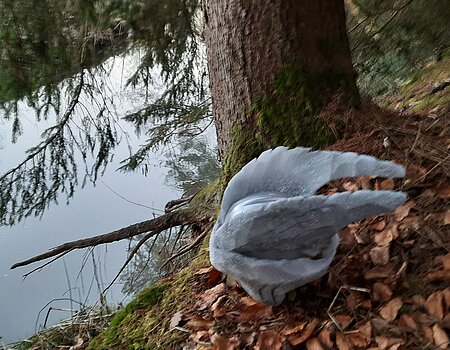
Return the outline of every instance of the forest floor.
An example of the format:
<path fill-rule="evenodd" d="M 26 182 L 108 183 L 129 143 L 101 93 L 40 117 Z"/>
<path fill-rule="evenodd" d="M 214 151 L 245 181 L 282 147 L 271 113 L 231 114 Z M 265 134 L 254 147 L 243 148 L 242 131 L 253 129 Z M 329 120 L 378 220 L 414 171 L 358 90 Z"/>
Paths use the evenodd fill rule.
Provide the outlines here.
<path fill-rule="evenodd" d="M 401 190 L 408 193 L 409 200 L 393 213 L 374 217 L 348 226 L 340 231 L 341 243 L 329 273 L 321 279 L 293 291 L 281 305 L 276 307 L 262 304 L 249 297 L 237 283 L 211 267 L 208 258 L 208 242 L 204 243 L 196 259 L 186 268 L 175 275 L 141 292 L 132 303 L 117 313 L 107 330 L 92 340 L 81 327 L 71 346 L 53 348 L 89 349 L 215 349 L 220 350 L 243 349 L 340 349 L 445 349 L 449 347 L 450 321 L 450 88 L 450 62 L 448 58 L 425 69 L 395 95 L 384 96 L 378 103 L 392 109 L 386 110 L 368 102 L 358 111 L 339 110 L 338 103 L 331 104 L 322 117 L 331 123 L 337 118 L 346 125 L 343 138 L 328 149 L 365 153 L 406 165 L 407 177 L 401 180 L 361 177 L 332 182 L 321 190 L 326 194 L 363 189 Z M 35 344 L 34 349 L 42 349 L 41 345 Z"/>

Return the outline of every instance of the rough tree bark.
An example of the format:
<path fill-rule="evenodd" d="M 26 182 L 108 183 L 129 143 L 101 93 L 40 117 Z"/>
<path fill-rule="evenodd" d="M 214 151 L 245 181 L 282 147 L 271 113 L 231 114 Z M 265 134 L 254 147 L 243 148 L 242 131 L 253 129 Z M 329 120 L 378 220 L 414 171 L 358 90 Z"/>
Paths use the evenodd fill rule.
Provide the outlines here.
<path fill-rule="evenodd" d="M 289 146 L 306 145 L 321 146 L 312 139 L 307 129 L 317 123 L 311 119 L 337 93 L 344 94 L 344 99 L 354 104 L 359 101 L 351 59 L 345 23 L 344 0 L 269 0 L 264 2 L 247 0 L 208 0 L 204 6 L 205 28 L 204 34 L 206 43 L 214 115 L 221 159 L 226 163 L 235 161 L 232 148 L 238 146 L 240 155 L 245 147 L 267 148 L 282 144 Z M 255 155 L 255 150 L 242 158 L 243 164 Z M 289 136 L 290 130 L 306 137 Z M 237 133 L 247 141 L 237 140 Z M 327 131 L 317 127 L 314 132 Z M 257 137 L 253 143 L 247 139 Z M 271 108 L 274 103 L 278 108 Z M 240 133 L 244 129 L 248 132 Z"/>

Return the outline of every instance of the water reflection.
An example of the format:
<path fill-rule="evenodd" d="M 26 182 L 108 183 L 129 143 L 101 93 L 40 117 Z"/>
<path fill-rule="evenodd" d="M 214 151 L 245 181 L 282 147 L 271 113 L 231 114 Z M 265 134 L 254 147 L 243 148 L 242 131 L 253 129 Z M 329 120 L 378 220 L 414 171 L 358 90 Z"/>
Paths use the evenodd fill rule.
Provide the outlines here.
<path fill-rule="evenodd" d="M 160 162 L 154 162 L 155 167 L 145 176 L 139 172 L 125 174 L 115 171 L 120 161 L 129 155 L 129 146 L 136 146 L 140 143 L 133 135 L 132 127 L 120 121 L 117 125 L 122 141 L 113 152 L 114 156 L 104 174 L 101 181 L 95 186 L 88 182 L 84 190 L 79 191 L 68 206 L 62 203 L 50 207 L 41 220 L 31 218 L 10 228 L 0 226 L 0 335 L 9 342 L 32 334 L 35 330 L 35 323 L 39 310 L 51 299 L 68 298 L 86 304 L 92 303 L 98 300 L 99 292 L 115 275 L 126 257 L 127 242 L 121 242 L 98 248 L 91 254 L 82 251 L 69 254 L 61 261 L 56 262 L 22 281 L 22 274 L 28 270 L 8 270 L 12 263 L 44 251 L 63 242 L 110 231 L 152 217 L 154 211 L 128 203 L 111 191 L 107 186 L 127 199 L 161 209 L 168 200 L 179 197 L 180 192 L 164 185 L 166 169 L 157 167 Z M 136 66 L 138 58 L 135 54 L 120 58 L 114 58 L 106 62 L 103 68 L 109 73 L 98 77 L 107 86 L 105 100 L 110 101 L 121 101 L 116 105 L 115 116 L 137 108 L 144 102 L 136 98 L 131 89 L 124 89 L 123 85 L 127 76 Z M 50 118 L 46 121 L 36 122 L 33 109 L 23 104 L 19 104 L 25 136 L 17 143 L 11 144 L 8 133 L 12 122 L 2 124 L 2 141 L 3 147 L 0 151 L 0 172 L 3 173 L 23 158 L 25 150 L 39 141 L 41 132 L 55 121 Z M 117 302 L 122 300 L 121 285 L 115 285 L 109 292 L 108 299 Z M 71 314 L 55 311 L 50 314 L 48 325 Z M 52 306 L 70 308 L 70 303 L 66 301 L 55 302 Z M 38 326 L 44 322 L 43 317 L 38 322 Z M 129 134 L 125 143 L 124 132 Z M 93 274 L 95 264 L 97 273 Z M 158 154 L 152 154 L 156 160 Z"/>
<path fill-rule="evenodd" d="M 195 190 L 192 179 L 206 178 L 195 173 L 190 165 L 187 174 L 179 165 L 203 157 L 199 154 L 182 159 L 173 148 L 165 165 L 174 167 L 170 175 L 172 187 L 163 185 L 167 169 L 161 166 L 161 155 L 153 152 L 158 146 L 169 146 L 176 137 L 183 143 L 204 130 L 211 123 L 210 102 L 204 50 L 199 39 L 200 19 L 192 19 L 198 12 L 200 2 L 173 1 L 162 9 L 159 2 L 107 1 L 72 2 L 23 0 L 0 3 L 0 36 L 2 40 L 0 51 L 0 115 L 2 148 L 0 154 L 0 333 L 8 342 L 35 332 L 34 322 L 40 308 L 53 299 L 72 299 L 72 303 L 63 300 L 55 301 L 52 307 L 74 308 L 97 300 L 100 290 L 114 277 L 125 258 L 127 242 L 117 243 L 88 252 L 75 252 L 21 281 L 22 271 L 8 271 L 11 264 L 64 242 L 105 232 L 153 217 L 155 210 L 132 204 L 142 203 L 151 208 L 162 209 L 167 201 L 180 196 L 180 189 L 189 193 Z M 124 297 L 118 284 L 109 290 L 110 300 L 119 301 Z M 208 156 L 201 163 L 203 168 L 216 169 L 217 162 Z M 125 174 L 113 171 L 120 166 L 126 169 L 143 169 L 139 172 Z M 66 316 L 52 312 L 48 324 Z M 119 58 L 107 58 L 126 50 L 126 54 Z M 136 127 L 143 138 L 134 137 Z M 183 183 L 173 188 L 173 180 Z M 134 125 L 123 122 L 123 115 Z M 70 199 L 70 206 L 63 204 Z"/>

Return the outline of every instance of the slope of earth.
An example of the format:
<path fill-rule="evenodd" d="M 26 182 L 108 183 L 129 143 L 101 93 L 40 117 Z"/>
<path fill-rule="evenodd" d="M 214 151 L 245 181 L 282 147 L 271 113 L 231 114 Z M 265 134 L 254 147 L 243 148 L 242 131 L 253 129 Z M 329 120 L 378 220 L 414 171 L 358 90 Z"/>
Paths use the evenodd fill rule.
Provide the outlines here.
<path fill-rule="evenodd" d="M 329 149 L 365 153 L 406 165 L 408 175 L 402 180 L 383 179 L 366 177 L 345 179 L 330 183 L 320 191 L 327 194 L 362 189 L 395 189 L 407 192 L 410 200 L 393 213 L 374 217 L 348 226 L 340 232 L 341 244 L 330 270 L 322 279 L 291 292 L 287 300 L 277 307 L 260 304 L 248 296 L 239 285 L 210 266 L 206 239 L 197 257 L 189 266 L 172 277 L 142 291 L 132 303 L 117 313 L 106 330 L 92 340 L 86 333 L 78 333 L 79 345 L 73 345 L 71 349 L 93 349 L 315 349 L 446 349 L 449 344 L 450 320 L 450 206 L 450 138 L 449 115 L 450 87 L 445 87 L 431 94 L 440 98 L 432 104 L 419 102 L 410 108 L 412 97 L 417 101 L 428 101 L 430 90 L 442 83 L 442 77 L 449 74 L 449 60 L 445 58 L 407 86 L 395 96 L 385 97 L 383 103 L 396 107 L 398 111 L 386 111 L 370 103 L 365 103 L 360 110 L 341 110 L 337 101 L 320 116 L 333 127 L 341 126 L 343 137 Z"/>

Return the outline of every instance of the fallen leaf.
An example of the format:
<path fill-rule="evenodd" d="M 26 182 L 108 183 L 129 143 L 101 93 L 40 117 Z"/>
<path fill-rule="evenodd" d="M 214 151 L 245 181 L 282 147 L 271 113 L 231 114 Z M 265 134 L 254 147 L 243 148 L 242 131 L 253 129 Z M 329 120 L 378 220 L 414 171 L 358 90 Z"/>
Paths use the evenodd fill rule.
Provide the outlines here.
<path fill-rule="evenodd" d="M 360 306 L 364 299 L 364 298 L 361 293 L 358 293 L 354 291 L 350 291 L 349 295 L 347 295 L 346 300 L 347 307 L 350 309 L 355 309 Z"/>
<path fill-rule="evenodd" d="M 213 303 L 211 307 L 211 311 L 213 311 L 213 315 L 215 318 L 224 316 L 226 313 L 226 309 L 225 311 L 222 307 L 225 303 L 227 301 L 227 297 L 228 296 L 224 295 L 222 296 L 221 296 Z"/>
<path fill-rule="evenodd" d="M 352 347 L 353 348 L 366 348 L 369 343 L 370 343 L 370 337 L 368 340 L 363 334 L 359 333 L 350 333 L 346 335 L 347 341 Z"/>
<path fill-rule="evenodd" d="M 372 331 L 372 326 L 370 321 L 368 321 L 357 325 L 356 327 L 365 338 L 369 340 L 371 339 Z"/>
<path fill-rule="evenodd" d="M 393 293 L 389 286 L 386 285 L 382 283 L 377 282 L 373 284 L 372 289 L 373 299 L 376 301 L 386 302 L 391 299 L 391 297 Z"/>
<path fill-rule="evenodd" d="M 222 273 L 214 268 L 212 268 L 209 273 L 208 284 L 209 286 L 213 286 L 217 284 L 220 280 L 222 277 Z"/>
<path fill-rule="evenodd" d="M 380 220 L 382 221 L 379 221 L 375 223 L 370 226 L 371 228 L 372 229 L 378 231 L 383 231 L 381 230 L 385 229 L 386 225 L 386 221 L 384 220 Z"/>
<path fill-rule="evenodd" d="M 352 348 L 347 339 L 345 335 L 341 333 L 337 333 L 336 336 L 336 345 L 339 350 L 352 350 Z"/>
<path fill-rule="evenodd" d="M 311 338 L 307 340 L 306 345 L 306 349 L 309 350 L 324 350 L 324 348 L 321 344 L 321 343 L 318 338 Z"/>
<path fill-rule="evenodd" d="M 377 332 L 383 334 L 386 328 L 390 327 L 390 323 L 380 317 L 373 317 L 371 320 L 373 327 Z"/>
<path fill-rule="evenodd" d="M 310 337 L 314 331 L 319 322 L 316 318 L 310 322 L 308 324 L 302 332 L 298 335 L 292 334 L 294 335 L 289 336 L 288 339 L 293 346 L 295 347 L 301 344 L 310 338 Z"/>
<path fill-rule="evenodd" d="M 256 321 L 256 320 L 268 318 L 268 317 L 273 316 L 273 307 L 269 305 L 266 305 L 261 303 L 257 303 L 248 307 L 241 312 L 238 318 L 238 322 L 243 322 Z"/>
<path fill-rule="evenodd" d="M 424 338 L 431 342 L 434 342 L 434 340 L 432 328 L 424 324 L 423 323 L 422 327 L 421 327 Z"/>
<path fill-rule="evenodd" d="M 365 299 L 361 301 L 360 306 L 362 308 L 367 310 L 372 308 L 372 301 L 369 299 Z"/>
<path fill-rule="evenodd" d="M 419 329 L 419 327 L 417 323 L 414 318 L 410 315 L 406 314 L 404 314 L 400 316 L 399 321 L 399 327 L 404 330 L 412 332 L 417 332 Z"/>
<path fill-rule="evenodd" d="M 449 330 L 450 330 L 450 313 L 448 313 L 441 322 L 441 325 L 445 328 Z"/>
<path fill-rule="evenodd" d="M 377 266 L 364 273 L 364 277 L 366 280 L 379 279 L 386 278 L 393 275 L 393 272 L 392 267 L 388 266 Z"/>
<path fill-rule="evenodd" d="M 381 317 L 387 321 L 394 321 L 397 316 L 397 314 L 399 310 L 403 304 L 401 298 L 394 298 L 386 304 L 380 308 L 380 309 L 379 313 Z"/>
<path fill-rule="evenodd" d="M 211 336 L 211 342 L 214 347 L 215 350 L 232 350 L 239 349 L 240 344 L 240 340 L 235 336 L 230 338 L 227 338 L 223 336 L 216 333 Z"/>
<path fill-rule="evenodd" d="M 265 330 L 267 331 L 263 331 L 259 334 L 257 342 L 254 348 L 256 350 L 281 350 L 281 349 L 283 342 L 282 338 L 281 338 L 275 330 Z"/>
<path fill-rule="evenodd" d="M 192 341 L 196 343 L 208 341 L 210 337 L 209 335 L 209 331 L 205 330 L 201 330 L 203 331 L 199 331 L 194 334 L 191 335 L 190 338 Z"/>
<path fill-rule="evenodd" d="M 449 225 L 450 223 L 450 209 L 448 209 L 444 212 L 446 213 L 443 213 L 442 222 L 443 225 Z"/>
<path fill-rule="evenodd" d="M 392 233 L 391 233 L 389 229 L 387 229 L 377 233 L 374 237 L 374 242 L 379 246 L 387 246 L 393 239 Z"/>
<path fill-rule="evenodd" d="M 194 317 L 187 321 L 186 326 L 186 327 L 191 329 L 194 330 L 207 330 L 211 329 L 214 324 L 214 320 L 207 320 L 199 316 L 192 316 Z"/>
<path fill-rule="evenodd" d="M 344 330 L 350 325 L 353 319 L 351 316 L 347 315 L 335 315 L 334 318 L 338 324 L 341 329 Z"/>
<path fill-rule="evenodd" d="M 356 241 L 359 244 L 363 244 L 363 245 L 367 244 L 371 242 L 371 236 L 370 236 L 368 231 L 358 231 L 360 232 L 355 232 L 353 233 Z"/>
<path fill-rule="evenodd" d="M 282 332 L 283 335 L 288 336 L 298 332 L 302 331 L 307 323 L 308 322 L 302 322 L 292 327 L 290 327 L 286 329 Z"/>
<path fill-rule="evenodd" d="M 399 232 L 398 230 L 399 224 L 394 222 L 395 223 L 390 223 L 387 228 L 387 230 L 389 230 L 394 240 L 398 238 L 399 236 Z"/>
<path fill-rule="evenodd" d="M 389 253 L 389 247 L 390 246 L 386 245 L 385 246 L 381 246 L 372 248 L 370 251 L 370 255 L 372 262 L 376 265 L 386 265 L 389 261 L 390 256 Z"/>
<path fill-rule="evenodd" d="M 400 227 L 403 229 L 410 228 L 419 229 L 420 227 L 420 218 L 416 215 L 412 215 L 414 216 L 409 216 L 402 220 Z"/>
<path fill-rule="evenodd" d="M 449 345 L 449 338 L 444 330 L 437 324 L 435 324 L 432 328 L 433 333 L 433 337 L 435 345 L 440 349 L 447 349 Z"/>
<path fill-rule="evenodd" d="M 403 339 L 399 338 L 382 336 L 376 336 L 375 339 L 376 343 L 377 343 L 380 350 L 384 350 L 389 348 L 395 345 L 399 344 L 399 345 L 403 344 Z"/>
<path fill-rule="evenodd" d="M 442 260 L 443 268 L 447 270 L 450 270 L 450 253 L 448 253 L 448 254 L 442 257 Z"/>
<path fill-rule="evenodd" d="M 448 199 L 450 198 L 450 184 L 443 184 L 439 185 L 435 188 L 435 192 L 439 198 Z"/>
<path fill-rule="evenodd" d="M 181 321 L 183 316 L 181 312 L 176 312 L 172 317 L 170 323 L 169 328 L 172 329 L 179 325 L 179 324 Z"/>
<path fill-rule="evenodd" d="M 401 221 L 408 216 L 410 209 L 414 207 L 415 203 L 413 200 L 409 201 L 404 204 L 396 209 L 394 213 L 397 221 Z"/>
<path fill-rule="evenodd" d="M 371 177 L 369 176 L 363 176 L 359 178 L 360 181 L 360 185 L 363 190 L 370 190 L 372 187 L 371 181 Z"/>
<path fill-rule="evenodd" d="M 358 184 L 352 181 L 347 181 L 343 183 L 342 186 L 345 190 L 351 192 L 355 192 L 359 190 L 359 188 Z"/>
<path fill-rule="evenodd" d="M 434 271 L 427 274 L 425 278 L 428 282 L 443 282 L 450 281 L 450 270 L 437 270 L 439 271 Z"/>
<path fill-rule="evenodd" d="M 386 179 L 379 183 L 379 185 L 377 189 L 384 190 L 393 190 L 395 186 L 395 184 L 394 179 L 390 178 L 388 179 Z"/>
<path fill-rule="evenodd" d="M 245 349 L 247 348 L 251 348 L 255 342 L 256 337 L 257 333 L 256 332 L 252 332 L 250 333 L 242 333 L 239 335 L 241 347 Z"/>
<path fill-rule="evenodd" d="M 323 345 L 330 349 L 333 348 L 333 342 L 331 339 L 332 332 L 334 327 L 326 326 L 321 331 L 318 336 L 318 338 Z"/>
<path fill-rule="evenodd" d="M 447 288 L 442 291 L 443 298 L 446 306 L 446 314 L 449 310 L 450 308 L 450 288 Z"/>
<path fill-rule="evenodd" d="M 202 268 L 201 268 L 194 273 L 194 275 L 200 275 L 205 274 L 210 272 L 213 268 L 211 265 L 210 267 Z"/>
<path fill-rule="evenodd" d="M 212 305 L 218 298 L 224 294 L 225 294 L 226 288 L 225 283 L 222 283 L 218 285 L 205 291 L 201 296 L 201 300 L 203 301 L 203 309 L 208 307 Z"/>
<path fill-rule="evenodd" d="M 442 291 L 437 291 L 429 296 L 426 300 L 424 305 L 429 314 L 439 320 L 443 320 L 445 313 L 446 315 L 444 304 L 444 297 L 443 293 L 440 292 Z"/>
<path fill-rule="evenodd" d="M 339 234 L 340 242 L 340 246 L 345 248 L 346 247 L 351 247 L 355 242 L 355 238 L 354 234 L 350 228 L 346 227 L 344 229 L 340 230 Z"/>
<path fill-rule="evenodd" d="M 428 169 L 413 164 L 409 164 L 407 167 L 406 172 L 406 178 L 409 179 L 415 179 L 422 178 L 428 171 Z"/>
<path fill-rule="evenodd" d="M 240 302 L 246 306 L 251 306 L 259 303 L 258 302 L 258 301 L 249 296 L 245 296 L 241 298 Z"/>

